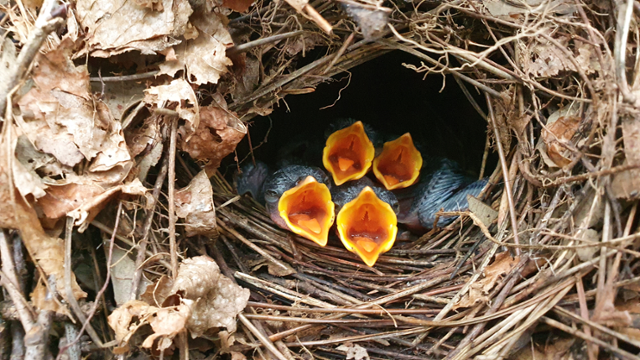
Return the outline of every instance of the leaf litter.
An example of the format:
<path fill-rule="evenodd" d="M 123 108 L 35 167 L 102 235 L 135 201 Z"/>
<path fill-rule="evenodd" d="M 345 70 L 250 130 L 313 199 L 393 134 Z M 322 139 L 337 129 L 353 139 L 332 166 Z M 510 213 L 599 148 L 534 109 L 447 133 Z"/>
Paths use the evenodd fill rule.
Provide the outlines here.
<path fill-rule="evenodd" d="M 141 300 L 131 300 L 116 309 L 109 317 L 109 324 L 115 332 L 119 348 L 118 352 L 124 351 L 133 333 L 146 324 L 151 325 L 153 333 L 144 340 L 142 346 L 148 348 L 152 347 L 156 339 L 162 339 L 156 348 L 160 351 L 166 349 L 171 343 L 170 339 L 187 329 L 193 338 L 201 336 L 210 329 L 224 328 L 231 333 L 236 331 L 236 315 L 245 308 L 249 297 L 249 289 L 244 289 L 222 274 L 214 260 L 204 256 L 185 259 L 181 264 L 175 281 L 167 277 L 160 278 L 156 284 L 148 287 L 147 292 L 142 298 L 153 299 L 153 305 Z"/>

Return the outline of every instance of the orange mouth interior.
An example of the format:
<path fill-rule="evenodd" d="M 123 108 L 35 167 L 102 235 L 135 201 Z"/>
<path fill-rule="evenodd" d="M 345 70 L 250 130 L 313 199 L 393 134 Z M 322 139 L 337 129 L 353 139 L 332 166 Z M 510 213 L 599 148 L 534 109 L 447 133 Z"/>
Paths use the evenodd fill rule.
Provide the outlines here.
<path fill-rule="evenodd" d="M 375 150 L 373 144 L 365 133 L 363 123 L 359 121 L 346 128 L 337 131 L 330 135 L 323 151 L 323 163 L 325 167 L 331 174 L 336 185 L 341 185 L 347 181 L 360 179 L 366 174 L 371 166 L 375 154 Z"/>
<path fill-rule="evenodd" d="M 312 176 L 308 176 L 295 187 L 284 192 L 279 201 L 278 206 L 278 211 L 291 231 L 322 246 L 327 245 L 328 233 L 334 221 L 334 204 L 331 200 L 331 195 L 329 189 L 325 184 L 319 183 Z"/>
<path fill-rule="evenodd" d="M 423 161 L 420 153 L 416 148 L 409 133 L 406 133 L 397 139 L 384 144 L 383 149 L 379 156 L 373 161 L 373 170 L 376 177 L 385 187 L 387 190 L 391 190 L 405 188 L 415 183 L 419 176 Z"/>
<path fill-rule="evenodd" d="M 343 206 L 337 217 L 337 226 L 340 239 L 348 250 L 357 254 L 369 266 L 374 266 L 380 254 L 388 251 L 394 244 L 397 233 L 397 217 L 390 205 L 379 199 L 370 187 L 365 187 L 355 199 Z"/>

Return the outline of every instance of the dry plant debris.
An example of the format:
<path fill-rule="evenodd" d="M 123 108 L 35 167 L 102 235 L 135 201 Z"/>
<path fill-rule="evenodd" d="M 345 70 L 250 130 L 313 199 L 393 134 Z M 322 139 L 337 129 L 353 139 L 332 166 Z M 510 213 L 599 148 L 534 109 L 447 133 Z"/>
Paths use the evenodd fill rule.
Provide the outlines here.
<path fill-rule="evenodd" d="M 185 229 L 187 236 L 202 235 L 213 235 L 217 234 L 217 230 L 214 204 L 213 199 L 213 190 L 210 182 L 205 172 L 202 171 L 193 178 L 188 186 L 177 191 L 175 195 L 176 201 L 176 215 L 180 218 L 185 219 Z"/>
<path fill-rule="evenodd" d="M 109 315 L 109 325 L 114 330 L 118 346 L 113 353 L 124 353 L 129 349 L 128 343 L 134 333 L 145 324 L 149 324 L 154 332 L 141 343 L 144 348 L 152 348 L 154 341 L 158 339 L 157 349 L 163 351 L 172 345 L 172 339 L 181 332 L 188 330 L 195 339 L 211 329 L 223 327 L 232 333 L 236 331 L 236 315 L 245 308 L 249 297 L 249 291 L 237 285 L 230 279 L 221 274 L 219 268 L 213 260 L 207 257 L 200 256 L 186 259 L 182 262 L 175 280 L 162 276 L 156 284 L 149 286 L 142 298 L 149 301 L 131 300 L 121 306 Z"/>
<path fill-rule="evenodd" d="M 370 0 L 308 1 L 75 0 L 61 5 L 55 0 L 1 1 L 0 109 L 2 113 L 0 149 L 0 283 L 3 288 L 1 339 L 12 354 L 38 360 L 52 354 L 71 358 L 124 355 L 200 357 L 321 358 L 375 359 L 604 358 L 638 359 L 640 350 L 640 247 L 637 208 L 640 195 L 640 33 L 637 1 L 504 0 L 423 2 Z M 446 86 L 460 86 L 487 125 L 487 152 L 499 153 L 499 167 L 482 171 L 490 175 L 491 188 L 452 224 L 413 241 L 400 241 L 371 268 L 362 265 L 353 254 L 330 246 L 323 248 L 275 228 L 259 205 L 236 194 L 217 169 L 248 132 L 246 123 L 257 115 L 267 115 L 285 95 L 311 93 L 320 82 L 392 50 L 414 55 L 416 76 L 448 76 Z M 310 62 L 302 60 L 312 48 L 323 48 L 324 55 Z"/>

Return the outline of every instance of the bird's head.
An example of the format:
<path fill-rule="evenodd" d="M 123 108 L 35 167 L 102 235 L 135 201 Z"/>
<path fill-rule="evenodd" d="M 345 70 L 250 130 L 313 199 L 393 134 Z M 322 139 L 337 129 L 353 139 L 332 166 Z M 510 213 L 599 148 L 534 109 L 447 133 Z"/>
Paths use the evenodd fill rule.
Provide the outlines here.
<path fill-rule="evenodd" d="M 386 142 L 383 146 L 382 152 L 373 160 L 373 172 L 377 179 L 384 185 L 387 190 L 393 190 L 405 188 L 412 185 L 417 181 L 423 164 L 423 160 L 421 155 L 414 145 L 411 134 L 407 133 L 392 141 Z"/>
<path fill-rule="evenodd" d="M 365 176 L 371 166 L 375 153 L 375 149 L 373 144 L 369 139 L 366 133 L 362 122 L 358 121 L 349 126 L 334 132 L 327 138 L 323 154 L 323 163 L 325 167 L 331 174 L 336 185 L 341 185 L 347 181 L 360 179 Z"/>
<path fill-rule="evenodd" d="M 320 183 L 312 176 L 307 176 L 293 187 L 284 192 L 280 197 L 278 201 L 278 211 L 280 216 L 291 231 L 303 237 L 311 240 L 321 246 L 325 246 L 327 243 L 329 230 L 333 224 L 335 207 L 331 199 L 331 195 L 327 185 Z"/>
<path fill-rule="evenodd" d="M 343 244 L 348 250 L 357 254 L 369 266 L 373 266 L 378 259 L 379 255 L 388 251 L 394 244 L 397 233 L 397 221 L 396 212 L 392 206 L 379 198 L 371 187 L 367 186 L 356 197 L 341 208 L 336 219 L 338 234 Z"/>

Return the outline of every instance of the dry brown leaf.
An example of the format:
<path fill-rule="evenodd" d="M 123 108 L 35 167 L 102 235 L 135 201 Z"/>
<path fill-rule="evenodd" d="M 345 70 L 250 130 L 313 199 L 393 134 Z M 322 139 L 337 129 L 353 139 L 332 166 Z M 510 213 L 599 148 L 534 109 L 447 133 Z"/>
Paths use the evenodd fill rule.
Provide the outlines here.
<path fill-rule="evenodd" d="M 232 280 L 221 274 L 217 264 L 210 258 L 202 256 L 184 260 L 180 266 L 179 273 L 172 289 L 172 293 L 183 292 L 183 298 L 193 301 L 191 305 L 192 315 L 189 319 L 187 326 L 193 338 L 198 337 L 208 330 L 214 328 L 224 327 L 231 332 L 236 332 L 236 322 L 235 318 L 246 306 L 250 294 L 249 290 L 236 285 Z"/>
<path fill-rule="evenodd" d="M 115 120 L 111 114 L 106 104 L 99 102 L 95 102 L 94 117 L 95 123 L 93 127 L 94 135 L 105 132 L 105 138 L 94 138 L 98 143 L 94 145 L 98 151 L 87 169 L 91 175 L 92 180 L 103 185 L 120 183 L 128 174 L 134 164 L 128 150 L 120 122 Z"/>
<path fill-rule="evenodd" d="M 576 338 L 553 338 L 541 345 L 536 344 L 525 346 L 515 354 L 508 358 L 515 360 L 572 360 L 577 359 L 569 351 L 576 341 Z"/>
<path fill-rule="evenodd" d="M 90 199 L 103 193 L 105 189 L 95 184 L 83 184 L 72 183 L 59 186 L 50 186 L 47 190 L 47 194 L 43 197 L 37 200 L 46 217 L 52 219 L 57 219 L 63 217 L 69 212 L 77 208 Z"/>
<path fill-rule="evenodd" d="M 114 353 L 121 354 L 128 350 L 128 342 L 137 329 L 144 325 L 149 324 L 154 332 L 143 341 L 142 346 L 147 348 L 151 348 L 157 338 L 161 338 L 156 347 L 157 350 L 161 351 L 165 350 L 171 346 L 173 337 L 179 333 L 185 330 L 185 323 L 190 314 L 190 310 L 188 306 L 184 304 L 165 308 L 161 308 L 150 306 L 143 301 L 133 300 L 126 303 L 112 312 L 108 319 L 109 324 L 115 332 L 115 335 L 118 346 L 114 349 Z M 137 318 L 138 322 L 131 322 Z"/>
<path fill-rule="evenodd" d="M 42 174 L 45 176 L 58 176 L 73 171 L 70 169 L 63 169 L 63 166 L 51 155 L 38 151 L 24 134 L 18 136 L 15 146 L 15 154 L 16 158 L 22 167 L 34 177 L 34 181 L 44 183 L 38 174 Z M 23 195 L 25 197 L 27 193 L 23 192 L 21 183 L 16 185 Z M 43 195 L 37 192 L 31 192 L 37 199 Z M 43 189 L 47 187 L 43 184 Z M 14 163 L 14 172 L 16 167 Z"/>
<path fill-rule="evenodd" d="M 7 167 L 7 160 L 13 158 L 13 152 L 6 154 L 7 146 L 0 142 L 0 159 L 6 160 L 0 162 L 0 211 L 0 227 L 19 230 L 24 244 L 28 252 L 44 272 L 47 277 L 53 276 L 62 298 L 66 298 L 64 278 L 64 240 L 46 235 L 34 209 L 16 189 L 10 186 L 9 173 Z M 45 301 L 45 289 L 39 289 L 34 302 L 36 306 L 41 305 L 45 308 L 56 311 L 62 314 L 68 314 L 67 308 Z M 73 294 L 76 299 L 84 298 L 88 295 L 79 287 L 72 272 L 71 286 Z M 8 132 L 14 132 L 11 128 Z M 12 162 L 18 162 L 14 158 Z"/>
<path fill-rule="evenodd" d="M 634 325 L 630 326 L 624 326 L 624 321 L 617 325 L 613 325 L 620 333 L 624 334 L 637 341 L 640 341 L 640 330 L 637 325 L 639 319 L 640 309 L 640 301 L 638 301 L 638 284 L 629 284 L 623 289 L 627 292 L 631 292 L 633 296 L 629 296 L 628 299 L 620 303 L 616 304 L 615 309 L 618 312 L 624 312 L 629 317 L 625 317 L 625 321 L 631 318 Z M 634 291 L 629 290 L 628 288 L 634 289 Z"/>
<path fill-rule="evenodd" d="M 236 330 L 236 315 L 246 307 L 250 292 L 235 284 L 232 280 L 221 274 L 217 264 L 205 255 L 193 258 L 185 259 L 180 266 L 178 275 L 175 281 L 165 277 L 161 278 L 155 286 L 149 286 L 141 298 L 146 301 L 129 301 L 114 311 L 109 317 L 109 324 L 115 332 L 118 343 L 118 352 L 121 353 L 127 349 L 127 343 L 135 331 L 142 325 L 150 324 L 154 333 L 143 342 L 143 347 L 151 347 L 157 338 L 162 338 L 157 344 L 157 349 L 165 349 L 169 347 L 174 336 L 185 329 L 189 330 L 193 338 L 199 337 L 205 332 L 225 327 L 228 331 L 227 336 Z M 179 300 L 179 305 L 166 307 L 150 306 L 147 301 L 161 305 L 170 296 L 172 304 Z M 131 323 L 135 318 L 139 320 L 135 323 Z"/>
<path fill-rule="evenodd" d="M 2 191 L 3 204 L 5 208 L 1 211 L 6 215 L 0 219 L 0 226 L 4 228 L 12 228 L 20 230 L 23 242 L 28 251 L 47 276 L 53 276 L 56 280 L 56 286 L 61 296 L 66 299 L 65 285 L 64 278 L 64 240 L 48 236 L 43 229 L 35 212 L 31 207 L 23 202 L 20 196 L 16 193 L 16 207 L 11 206 L 11 201 L 5 197 L 6 192 Z M 46 294 L 43 287 L 33 294 L 34 305 L 41 306 L 46 309 L 54 310 L 61 314 L 68 314 L 68 310 L 62 306 L 56 305 L 44 298 Z M 77 285 L 74 274 L 72 272 L 72 291 L 76 299 L 86 298 L 87 294 Z"/>
<path fill-rule="evenodd" d="M 164 303 L 167 298 L 172 295 L 173 279 L 167 276 L 161 276 L 156 282 L 153 286 L 148 286 L 145 292 L 140 295 L 140 299 L 145 302 L 154 306 L 161 307 Z"/>
<path fill-rule="evenodd" d="M 162 4 L 161 0 L 133 0 L 136 5 L 140 7 L 147 8 L 155 11 L 159 11 L 159 12 L 164 10 L 163 4 Z"/>
<path fill-rule="evenodd" d="M 217 83 L 221 75 L 225 73 L 232 62 L 226 55 L 226 48 L 233 45 L 233 41 L 220 15 L 215 13 L 199 12 L 191 18 L 191 22 L 199 34 L 197 38 L 185 41 L 174 47 L 175 55 L 175 60 L 168 60 L 160 66 L 160 74 L 175 75 L 177 71 L 185 70 L 189 81 L 195 84 Z"/>
<path fill-rule="evenodd" d="M 357 344 L 350 343 L 346 343 L 339 346 L 335 349 L 337 350 L 346 352 L 346 360 L 352 359 L 357 360 L 369 360 L 370 358 L 366 349 L 361 346 Z"/>
<path fill-rule="evenodd" d="M 70 38 L 73 42 L 77 41 L 81 34 L 80 28 L 76 18 L 76 12 L 74 8 L 69 6 L 67 7 L 67 11 L 66 26 L 67 32 L 66 36 Z"/>
<path fill-rule="evenodd" d="M 248 10 L 248 9 L 254 1 L 255 0 L 223 0 L 222 2 L 222 6 L 238 12 L 244 12 Z"/>
<path fill-rule="evenodd" d="M 158 142 L 153 147 L 142 159 L 139 163 L 137 168 L 138 174 L 138 179 L 141 181 L 146 181 L 149 170 L 159 162 L 162 156 L 163 151 L 164 147 L 162 143 Z"/>
<path fill-rule="evenodd" d="M 140 181 L 144 182 L 150 169 L 158 163 L 162 156 L 163 150 L 163 138 L 161 133 L 162 129 L 163 116 L 154 112 L 149 117 L 145 118 L 144 123 L 140 126 L 138 126 L 126 133 L 126 140 L 132 157 L 142 156 L 137 159 L 137 167 L 133 169 L 137 172 L 137 176 Z"/>
<path fill-rule="evenodd" d="M 536 149 L 540 152 L 542 158 L 546 165 L 550 167 L 561 167 L 569 161 L 566 157 L 572 153 L 561 144 L 568 144 L 578 129 L 580 124 L 580 120 L 576 125 L 575 122 L 579 114 L 579 107 L 571 106 L 558 109 L 549 115 L 545 128 L 543 128 L 541 138 L 543 139 L 536 145 Z M 556 159 L 560 164 L 556 163 Z"/>
<path fill-rule="evenodd" d="M 632 316 L 625 306 L 615 306 L 613 302 L 613 296 L 611 288 L 606 287 L 601 304 L 597 304 L 592 316 L 590 320 L 609 327 L 625 327 L 633 324 Z"/>
<path fill-rule="evenodd" d="M 471 307 L 479 303 L 489 301 L 488 294 L 503 277 L 510 272 L 513 267 L 519 262 L 519 257 L 511 257 L 509 250 L 496 255 L 494 262 L 486 267 L 484 271 L 484 277 L 475 283 L 473 283 L 469 289 L 469 292 L 463 296 L 457 304 L 453 306 L 453 309 L 467 307 Z"/>
<path fill-rule="evenodd" d="M 625 327 L 617 329 L 620 333 L 627 336 L 632 339 L 636 341 L 640 341 L 640 329 L 638 329 L 631 327 Z"/>
<path fill-rule="evenodd" d="M 343 4 L 343 7 L 348 15 L 357 23 L 365 40 L 370 41 L 374 41 L 382 36 L 387 27 L 389 15 L 393 10 L 379 5 L 375 6 L 368 4 L 353 2 Z"/>
<path fill-rule="evenodd" d="M 519 257 L 512 257 L 508 251 L 497 254 L 493 263 L 486 267 L 484 273 L 486 281 L 483 290 L 487 291 L 493 288 L 497 281 L 510 272 L 513 267 L 519 262 Z"/>
<path fill-rule="evenodd" d="M 67 216 L 71 217 L 75 219 L 75 225 L 79 226 L 78 231 L 82 233 L 99 212 L 108 202 L 112 198 L 119 193 L 130 195 L 140 196 L 145 195 L 147 190 L 137 178 L 128 183 L 116 186 L 111 188 L 99 195 L 94 197 L 91 199 L 82 203 L 81 206 L 68 213 Z"/>
<path fill-rule="evenodd" d="M 122 120 L 123 111 L 124 112 L 132 107 L 144 98 L 144 91 L 148 86 L 143 82 L 127 81 L 115 82 L 91 82 L 91 90 L 95 93 L 104 93 L 102 100 L 108 107 L 113 117 L 117 120 Z"/>
<path fill-rule="evenodd" d="M 496 124 L 499 134 L 503 149 L 510 149 L 511 145 L 512 137 L 509 121 L 516 117 L 516 111 L 514 103 L 512 100 L 512 90 L 506 90 L 501 93 L 502 97 L 498 99 L 493 103 L 494 107 Z M 494 135 L 494 130 L 491 128 L 491 134 Z"/>
<path fill-rule="evenodd" d="M 520 138 L 523 136 L 524 132 L 527 128 L 527 126 L 530 122 L 532 118 L 532 115 L 526 114 L 527 113 L 520 115 L 513 114 L 515 115 L 513 117 L 508 119 L 509 125 L 512 127 L 518 138 Z"/>
<path fill-rule="evenodd" d="M 485 0 L 482 3 L 492 15 L 501 18 L 506 18 L 513 21 L 513 15 L 526 14 L 538 14 L 551 12 L 559 15 L 575 13 L 576 9 L 575 5 L 573 2 L 565 0 L 531 0 L 523 1 L 523 6 L 515 6 L 508 3 L 508 2 L 496 0 Z"/>
<path fill-rule="evenodd" d="M 235 150 L 236 146 L 246 134 L 247 130 L 246 126 L 239 120 L 236 114 L 226 109 L 226 105 L 220 97 L 218 104 L 223 104 L 224 107 L 218 107 L 213 105 L 201 108 L 200 115 L 200 123 L 198 128 L 191 138 L 187 139 L 188 134 L 188 129 L 181 128 L 179 131 L 181 137 L 180 148 L 184 151 L 188 152 L 193 159 L 209 161 L 208 168 L 215 169 L 220 165 L 220 161 Z"/>
<path fill-rule="evenodd" d="M 8 81 L 9 77 L 13 70 L 14 64 L 16 64 L 16 49 L 14 44 L 11 38 L 5 37 L 3 41 L 0 56 L 0 69 L 3 69 L 0 72 L 0 83 L 5 83 Z"/>
<path fill-rule="evenodd" d="M 617 304 L 616 308 L 620 310 L 625 310 L 635 314 L 640 314 L 640 301 L 637 300 L 640 298 L 640 285 L 636 284 L 629 284 L 622 287 L 622 302 Z"/>
<path fill-rule="evenodd" d="M 476 198 L 470 195 L 467 195 L 467 200 L 469 204 L 469 210 L 480 219 L 485 226 L 488 227 L 496 220 L 498 216 L 498 212 L 492 208 Z"/>
<path fill-rule="evenodd" d="M 274 276 L 281 277 L 285 277 L 296 273 L 297 271 L 287 263 L 282 261 L 279 265 L 271 261 L 267 261 L 268 271 L 269 274 Z"/>
<path fill-rule="evenodd" d="M 113 290 L 115 303 L 118 307 L 130 300 L 131 296 L 132 275 L 136 269 L 135 261 L 130 257 L 130 253 L 117 247 L 114 247 L 112 256 L 111 285 Z M 144 277 L 142 277 L 139 292 L 148 290 L 150 283 L 151 282 Z"/>
<path fill-rule="evenodd" d="M 22 4 L 33 13 L 37 13 L 37 9 L 41 8 L 43 3 L 43 0 L 21 0 Z"/>
<path fill-rule="evenodd" d="M 185 330 L 185 325 L 191 314 L 191 309 L 186 304 L 181 304 L 174 307 L 157 309 L 153 315 L 149 320 L 149 322 L 154 332 L 143 341 L 142 346 L 146 348 L 151 348 L 156 338 L 161 337 L 165 340 L 160 342 L 157 347 L 157 350 L 162 351 L 166 349 L 172 344 L 170 340 L 179 333 Z"/>
<path fill-rule="evenodd" d="M 158 144 L 162 143 L 161 125 L 163 118 L 160 114 L 154 113 L 145 119 L 143 124 L 126 133 L 125 137 L 132 157 L 136 157 L 145 151 L 153 148 Z"/>
<path fill-rule="evenodd" d="M 288 55 L 293 57 L 303 51 L 309 51 L 313 49 L 317 46 L 326 43 L 324 39 L 321 34 L 316 33 L 313 33 L 306 35 L 292 38 L 288 40 L 284 48 Z"/>
<path fill-rule="evenodd" d="M 180 118 L 187 121 L 186 130 L 189 137 L 199 125 L 200 110 L 195 92 L 189 83 L 182 79 L 175 79 L 170 84 L 151 87 L 145 91 L 145 102 L 154 105 L 158 108 L 166 108 L 166 102 L 173 102 L 178 104 L 176 110 Z M 182 106 L 183 101 L 187 106 Z"/>
<path fill-rule="evenodd" d="M 148 314 L 153 307 L 142 301 L 132 300 L 114 310 L 108 317 L 109 326 L 113 329 L 118 346 L 114 349 L 114 353 L 121 354 L 128 350 L 128 346 L 127 344 L 130 338 L 140 326 L 145 325 L 144 317 Z M 138 323 L 132 323 L 134 318 L 138 319 Z"/>
<path fill-rule="evenodd" d="M 600 239 L 598 232 L 592 229 L 585 229 L 579 228 L 574 237 L 584 240 L 589 241 L 593 243 L 597 243 Z M 592 260 L 594 256 L 600 249 L 595 246 L 575 249 L 579 259 L 584 262 Z M 567 240 L 567 245 L 569 245 L 569 240 Z"/>
<path fill-rule="evenodd" d="M 588 75 L 601 72 L 601 65 L 598 59 L 597 53 L 597 49 L 593 45 L 583 42 L 574 39 L 575 46 L 578 53 L 578 55 L 574 58 L 583 72 Z"/>
<path fill-rule="evenodd" d="M 56 296 L 51 296 L 50 291 L 47 287 L 42 280 L 39 280 L 30 295 L 30 300 L 34 307 L 39 310 L 48 310 L 53 311 L 59 314 L 67 316 L 72 316 L 68 308 L 58 300 Z"/>
<path fill-rule="evenodd" d="M 586 229 L 594 227 L 602 221 L 604 217 L 604 212 L 605 206 L 602 198 L 594 189 L 589 189 L 585 196 L 584 200 L 578 205 L 574 213 L 573 218 L 574 224 L 580 229 Z"/>
<path fill-rule="evenodd" d="M 29 222 L 22 225 L 23 241 L 30 241 L 29 248 L 30 252 L 46 274 L 55 276 L 58 289 L 65 289 L 64 282 L 64 243 L 63 239 L 50 237 L 45 234 L 33 212 L 29 217 Z M 74 274 L 72 272 L 72 289 L 74 296 L 78 299 L 88 296 L 76 283 Z M 61 291 L 61 295 L 66 299 L 66 292 Z M 25 230 L 27 226 L 31 227 L 30 231 Z"/>
<path fill-rule="evenodd" d="M 90 222 L 108 202 L 108 201 L 119 193 L 123 193 L 131 195 L 145 195 L 146 189 L 137 178 L 130 183 L 116 186 L 107 189 L 92 182 L 83 183 L 81 178 L 78 182 L 66 184 L 59 186 L 49 186 L 46 195 L 38 200 L 38 204 L 49 219 L 56 219 L 65 216 L 69 216 L 75 219 L 75 225 L 80 226 L 79 231 L 84 231 Z"/>
<path fill-rule="evenodd" d="M 500 98 L 496 98 L 494 102 L 493 101 L 496 123 L 499 131 L 499 135 L 504 149 L 510 149 L 513 134 L 511 133 L 513 132 L 519 137 L 526 128 L 531 118 L 531 117 L 525 114 L 520 114 L 520 111 L 516 107 L 515 91 L 513 87 L 509 87 L 500 93 Z M 495 136 L 491 124 L 489 128 L 490 129 L 492 137 Z"/>
<path fill-rule="evenodd" d="M 640 194 L 640 170 L 632 169 L 633 170 L 624 171 L 614 175 L 612 183 L 612 190 L 617 198 L 622 198 L 631 200 L 633 199 L 637 199 Z"/>
<path fill-rule="evenodd" d="M 537 77 L 552 77 L 557 75 L 562 71 L 575 71 L 575 67 L 571 61 L 560 48 L 540 37 L 536 37 L 526 50 L 527 54 L 523 55 L 523 68 L 524 72 Z M 560 37 L 557 41 L 567 48 L 568 40 Z"/>
<path fill-rule="evenodd" d="M 21 161 L 15 160 L 13 162 L 13 180 L 16 187 L 22 196 L 32 195 L 35 198 L 41 198 L 46 195 L 45 189 L 48 187 L 37 174 L 34 170 L 28 170 Z M 16 153 L 18 152 L 18 148 L 16 146 Z"/>
<path fill-rule="evenodd" d="M 232 98 L 235 100 L 243 98 L 251 94 L 257 87 L 260 80 L 260 63 L 256 57 L 242 53 L 233 57 L 233 72 L 235 79 L 231 93 Z"/>
<path fill-rule="evenodd" d="M 621 116 L 621 123 L 624 146 L 625 164 L 640 164 L 640 118 L 636 115 Z M 640 170 L 636 169 L 615 174 L 611 184 L 613 192 L 617 198 L 634 199 L 640 197 Z"/>
<path fill-rule="evenodd" d="M 205 171 L 200 171 L 191 181 L 187 187 L 186 187 L 175 192 L 176 212 L 178 217 L 185 219 L 185 228 L 187 236 L 204 235 L 216 235 L 217 231 L 215 210 L 215 206 L 213 200 L 213 189 Z"/>
<path fill-rule="evenodd" d="M 82 28 L 87 30 L 87 46 L 86 50 L 96 57 L 107 57 L 128 51 L 138 50 L 144 55 L 151 55 L 179 43 L 178 38 L 185 33 L 189 17 L 193 11 L 187 0 L 163 0 L 156 6 L 161 6 L 165 10 L 161 12 L 139 6 L 134 1 L 118 0 L 80 0 L 76 2 L 77 20 Z M 74 56 L 82 56 L 84 52 L 79 52 Z"/>
<path fill-rule="evenodd" d="M 223 330 L 218 333 L 218 335 L 220 339 L 220 350 L 222 354 L 225 354 L 232 353 L 231 347 L 236 341 L 236 334 L 233 334 L 225 330 Z"/>
<path fill-rule="evenodd" d="M 64 165 L 74 166 L 85 158 L 92 159 L 97 153 L 92 145 L 90 136 L 93 130 L 93 109 L 88 107 L 86 103 L 91 98 L 89 94 L 89 76 L 85 66 L 75 67 L 69 58 L 72 44 L 65 42 L 56 50 L 38 57 L 33 76 L 35 86 L 19 100 L 18 104 L 22 111 L 25 122 L 20 126 L 38 150 L 51 154 Z M 79 135 L 76 141 L 74 134 Z"/>
<path fill-rule="evenodd" d="M 547 154 L 552 161 L 558 166 L 563 167 L 571 163 L 570 151 L 566 149 L 567 148 L 561 144 L 570 144 L 571 139 L 578 129 L 581 121 L 581 118 L 573 116 L 560 116 L 557 121 L 547 125 L 545 129 L 542 130 L 542 138 L 547 147 Z"/>
<path fill-rule="evenodd" d="M 86 158 L 89 162 L 87 169 L 94 181 L 102 185 L 118 183 L 127 176 L 133 164 L 126 145 L 120 124 L 111 115 L 106 105 L 93 99 L 90 92 L 88 71 L 84 65 L 76 67 L 69 58 L 74 45 L 69 39 L 65 39 L 57 49 L 39 57 L 33 74 L 34 85 L 18 102 L 24 116 L 18 119 L 21 129 L 38 150 L 52 155 L 63 165 L 73 167 Z"/>
<path fill-rule="evenodd" d="M 239 352 L 235 351 L 231 351 L 231 360 L 246 360 L 246 356 L 243 354 Z"/>

